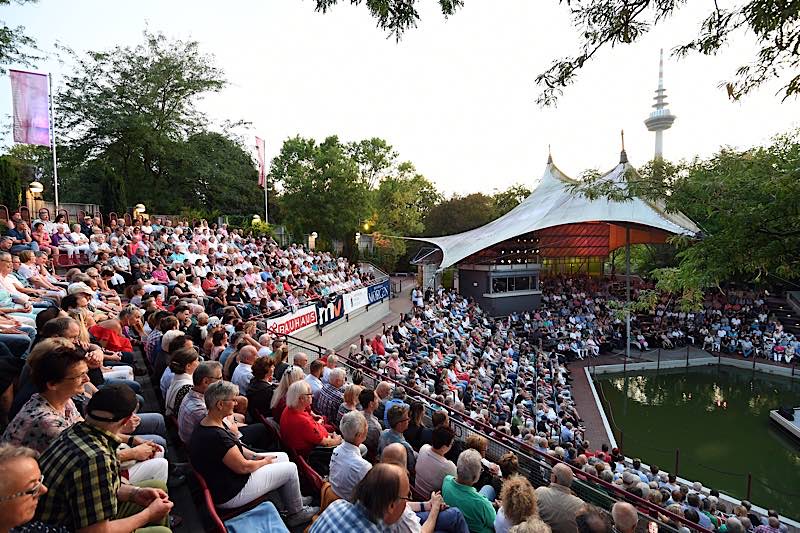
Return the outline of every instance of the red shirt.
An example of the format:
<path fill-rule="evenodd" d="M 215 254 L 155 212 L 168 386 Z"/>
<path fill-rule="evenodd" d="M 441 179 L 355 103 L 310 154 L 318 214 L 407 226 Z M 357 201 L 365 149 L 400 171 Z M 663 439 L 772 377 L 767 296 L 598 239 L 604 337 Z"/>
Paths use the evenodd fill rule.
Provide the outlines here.
<path fill-rule="evenodd" d="M 380 356 L 384 356 L 386 353 L 384 344 L 381 342 L 380 337 L 372 340 L 371 346 L 373 353 Z"/>
<path fill-rule="evenodd" d="M 307 456 L 315 446 L 319 445 L 328 434 L 323 425 L 315 421 L 311 414 L 305 411 L 299 411 L 294 408 L 286 407 L 280 417 L 280 427 L 281 437 L 287 447 L 294 449 L 300 455 Z"/>

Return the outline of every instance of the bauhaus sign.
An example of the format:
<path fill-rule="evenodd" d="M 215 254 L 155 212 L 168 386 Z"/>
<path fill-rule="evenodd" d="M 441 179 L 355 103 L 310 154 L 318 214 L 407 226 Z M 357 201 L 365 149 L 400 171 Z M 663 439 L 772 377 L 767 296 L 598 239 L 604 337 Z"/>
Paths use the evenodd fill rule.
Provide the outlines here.
<path fill-rule="evenodd" d="M 317 314 L 315 305 L 311 305 L 300 309 L 290 314 L 284 315 L 274 319 L 268 319 L 267 324 L 268 330 L 277 334 L 286 335 L 296 333 L 317 323 Z"/>

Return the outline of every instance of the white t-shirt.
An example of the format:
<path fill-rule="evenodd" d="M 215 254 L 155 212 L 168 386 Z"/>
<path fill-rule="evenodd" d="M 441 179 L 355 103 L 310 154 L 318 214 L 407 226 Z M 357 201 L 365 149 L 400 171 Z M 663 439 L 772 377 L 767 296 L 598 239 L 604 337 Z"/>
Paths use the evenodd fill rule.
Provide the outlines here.
<path fill-rule="evenodd" d="M 415 486 L 416 490 L 427 498 L 429 498 L 431 492 L 441 490 L 444 477 L 448 475 L 456 476 L 456 465 L 451 461 L 437 454 L 429 444 L 425 444 L 421 448 L 417 458 L 416 467 L 416 475 Z"/>

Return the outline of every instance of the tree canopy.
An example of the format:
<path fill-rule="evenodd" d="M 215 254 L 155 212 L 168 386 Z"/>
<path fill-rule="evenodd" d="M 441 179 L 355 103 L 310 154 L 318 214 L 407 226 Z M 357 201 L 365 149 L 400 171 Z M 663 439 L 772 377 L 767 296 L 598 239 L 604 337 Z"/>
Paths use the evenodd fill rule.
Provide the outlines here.
<path fill-rule="evenodd" d="M 686 42 L 675 43 L 672 53 L 680 57 L 693 53 L 712 55 L 718 54 L 735 34 L 743 33 L 754 37 L 758 49 L 750 62 L 742 64 L 725 85 L 729 98 L 737 100 L 766 82 L 786 75 L 789 79 L 782 89 L 783 98 L 800 94 L 800 0 L 748 0 L 740 4 L 722 6 L 717 2 L 708 3 L 708 14 L 697 22 L 697 34 Z M 576 55 L 555 59 L 550 67 L 535 78 L 541 91 L 536 102 L 542 105 L 554 105 L 566 87 L 576 81 L 578 73 L 601 50 L 634 43 L 642 38 L 653 28 L 667 20 L 689 2 L 685 0 L 557 0 L 569 10 L 579 41 L 579 51 Z M 417 8 L 418 0 L 349 0 L 354 5 L 364 4 L 377 22 L 377 26 L 399 40 L 406 31 L 415 27 L 420 17 Z M 464 0 L 438 0 L 442 14 L 447 18 L 464 6 Z M 341 0 L 316 0 L 316 10 L 325 13 Z"/>
<path fill-rule="evenodd" d="M 9 26 L 5 20 L 0 20 L 0 73 L 5 73 L 8 65 L 15 63 L 22 65 L 30 65 L 37 58 L 30 53 L 35 49 L 36 45 L 35 40 L 25 33 L 25 28 L 21 26 L 13 27 Z M 13 0 L 16 4 L 35 3 L 39 0 Z M 0 7 L 11 5 L 12 0 L 0 0 Z"/>
<path fill-rule="evenodd" d="M 176 213 L 183 209 L 200 209 L 207 213 L 251 213 L 259 210 L 262 196 L 258 189 L 255 166 L 249 153 L 238 139 L 226 132 L 213 132 L 207 118 L 196 106 L 204 95 L 221 90 L 226 84 L 223 72 L 215 64 L 213 57 L 203 53 L 195 41 L 171 40 L 162 35 L 145 32 L 142 44 L 82 54 L 65 50 L 75 68 L 57 95 L 60 142 L 60 178 L 63 201 L 100 202 L 107 211 L 125 208 L 134 203 L 144 203 L 152 213 Z M 45 174 L 51 172 L 35 154 L 28 154 L 30 161 L 39 161 Z"/>
<path fill-rule="evenodd" d="M 280 203 L 285 212 L 291 214 L 282 221 L 293 235 L 298 236 L 316 231 L 324 239 L 338 239 L 351 246 L 356 231 L 370 215 L 369 194 L 369 185 L 359 171 L 358 164 L 349 156 L 347 147 L 340 142 L 337 136 L 330 136 L 319 144 L 313 139 L 296 136 L 285 141 L 278 156 L 271 161 L 270 179 L 282 187 Z"/>

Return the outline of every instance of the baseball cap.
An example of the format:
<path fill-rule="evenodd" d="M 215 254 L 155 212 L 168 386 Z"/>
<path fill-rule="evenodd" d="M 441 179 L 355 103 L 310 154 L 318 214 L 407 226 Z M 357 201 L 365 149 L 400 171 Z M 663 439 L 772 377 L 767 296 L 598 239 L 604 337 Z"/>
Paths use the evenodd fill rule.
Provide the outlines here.
<path fill-rule="evenodd" d="M 86 415 L 94 419 L 105 422 L 117 422 L 131 416 L 134 412 L 137 406 L 137 399 L 135 394 L 131 388 L 126 385 L 120 384 L 111 384 L 100 388 L 92 397 L 89 401 L 86 408 Z"/>

